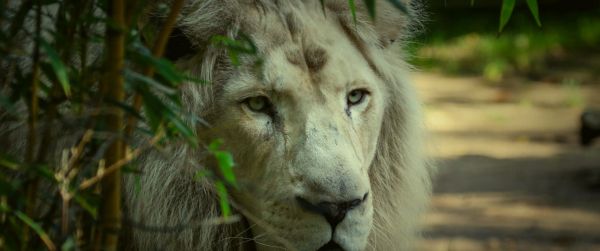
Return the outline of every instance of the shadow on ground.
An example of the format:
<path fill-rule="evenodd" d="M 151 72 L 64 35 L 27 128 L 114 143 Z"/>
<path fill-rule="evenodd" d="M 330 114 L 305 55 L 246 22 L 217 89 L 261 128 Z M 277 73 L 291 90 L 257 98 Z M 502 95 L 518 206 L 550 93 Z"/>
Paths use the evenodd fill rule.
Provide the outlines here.
<path fill-rule="evenodd" d="M 584 106 L 598 104 L 599 86 L 586 86 L 579 93 L 583 101 L 580 106 L 570 106 L 565 102 L 572 93 L 565 92 L 560 85 L 542 83 L 507 89 L 484 83 L 476 78 L 450 78 L 438 75 L 422 74 L 416 78 L 420 90 L 426 101 L 427 122 L 433 133 L 433 152 L 438 160 L 440 168 L 436 181 L 431 209 L 425 217 L 424 238 L 419 244 L 417 250 L 427 251 L 516 250 L 530 251 L 545 250 L 600 250 L 600 143 L 588 149 L 577 146 L 577 119 Z"/>

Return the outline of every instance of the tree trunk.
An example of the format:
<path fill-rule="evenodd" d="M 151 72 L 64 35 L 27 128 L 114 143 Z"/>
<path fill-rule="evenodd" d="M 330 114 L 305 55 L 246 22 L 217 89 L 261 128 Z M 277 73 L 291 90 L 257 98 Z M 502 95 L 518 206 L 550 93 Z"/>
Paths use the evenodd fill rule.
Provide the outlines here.
<path fill-rule="evenodd" d="M 106 75 L 103 85 L 106 97 L 118 102 L 123 102 L 125 97 L 124 82 L 122 73 L 124 66 L 125 40 L 126 23 L 125 22 L 125 11 L 126 1 L 118 0 L 111 0 L 109 7 L 109 15 L 112 25 L 107 25 L 106 42 L 107 56 L 105 65 Z M 100 216 L 100 229 L 99 233 L 101 237 L 96 239 L 101 240 L 101 250 L 117 250 L 118 244 L 118 239 L 121 227 L 121 171 L 117 170 L 103 178 L 101 188 L 102 202 Z M 123 110 L 113 105 L 108 111 L 107 120 L 108 130 L 114 135 L 115 139 L 107 151 L 105 156 L 106 162 L 106 166 L 110 166 L 123 158 L 124 158 L 124 142 L 122 136 L 124 127 L 123 118 Z"/>

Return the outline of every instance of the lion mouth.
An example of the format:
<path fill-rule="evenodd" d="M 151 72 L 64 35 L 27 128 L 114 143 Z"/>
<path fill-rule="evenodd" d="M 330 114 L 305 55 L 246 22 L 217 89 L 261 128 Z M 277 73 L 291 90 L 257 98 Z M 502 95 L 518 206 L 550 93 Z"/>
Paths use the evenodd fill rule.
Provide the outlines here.
<path fill-rule="evenodd" d="M 317 250 L 318 251 L 344 251 L 344 249 L 338 244 L 335 241 L 331 240 L 329 242 Z"/>

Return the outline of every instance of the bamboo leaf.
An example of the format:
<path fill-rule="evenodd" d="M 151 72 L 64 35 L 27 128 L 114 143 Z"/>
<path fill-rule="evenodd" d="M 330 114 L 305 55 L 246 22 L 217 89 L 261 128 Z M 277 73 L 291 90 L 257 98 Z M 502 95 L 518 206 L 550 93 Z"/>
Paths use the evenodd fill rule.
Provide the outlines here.
<path fill-rule="evenodd" d="M 20 165 L 15 159 L 10 156 L 7 156 L 3 154 L 1 155 L 0 156 L 0 167 L 2 167 L 10 169 L 14 171 L 19 169 Z"/>
<path fill-rule="evenodd" d="M 228 50 L 228 55 L 230 59 L 232 64 L 235 66 L 239 66 L 240 64 L 238 54 L 236 51 L 232 50 Z"/>
<path fill-rule="evenodd" d="M 169 60 L 160 58 L 152 60 L 152 64 L 153 63 L 156 70 L 159 74 L 159 75 L 163 77 L 170 82 L 173 86 L 177 86 L 179 84 L 184 81 L 184 76 L 178 71 L 177 71 L 175 66 Z"/>
<path fill-rule="evenodd" d="M 97 206 L 93 205 L 95 204 L 99 204 L 95 201 L 81 194 L 77 193 L 75 193 L 74 198 L 77 203 L 86 211 L 91 215 L 93 219 L 97 219 Z"/>
<path fill-rule="evenodd" d="M 211 82 L 207 80 L 202 79 L 192 76 L 189 74 L 185 74 L 184 79 L 186 81 L 190 83 L 199 84 L 210 84 Z"/>
<path fill-rule="evenodd" d="M 375 0 L 363 0 L 367 8 L 369 15 L 372 19 L 374 19 L 376 14 L 375 5 Z"/>
<path fill-rule="evenodd" d="M 348 0 L 348 2 L 350 9 L 354 24 L 358 23 L 357 22 L 356 12 L 356 8 L 355 1 L 353 0 Z"/>
<path fill-rule="evenodd" d="M 218 139 L 214 140 L 209 144 L 208 149 L 211 151 L 218 151 L 220 146 L 224 143 L 223 142 L 221 139 Z"/>
<path fill-rule="evenodd" d="M 40 39 L 40 45 L 44 50 L 48 58 L 56 76 L 63 89 L 66 96 L 69 97 L 71 94 L 71 88 L 67 72 L 67 67 L 63 63 L 60 58 L 58 54 L 50 44 L 43 39 Z"/>
<path fill-rule="evenodd" d="M 138 119 L 143 119 L 143 118 L 140 113 L 135 110 L 131 105 L 120 101 L 117 101 L 108 97 L 106 97 L 103 101 L 107 104 L 113 105 L 118 107 L 125 111 L 127 115 L 135 116 Z"/>
<path fill-rule="evenodd" d="M 319 0 L 320 2 L 320 3 L 323 13 L 325 13 L 325 5 L 324 1 L 326 0 Z"/>
<path fill-rule="evenodd" d="M 176 89 L 171 88 L 160 83 L 154 79 L 149 77 L 130 70 L 125 70 L 125 76 L 128 81 L 128 82 L 136 84 L 144 84 L 148 86 L 153 87 L 159 91 L 169 95 L 173 95 L 177 93 Z"/>
<path fill-rule="evenodd" d="M 137 196 L 141 191 L 142 186 L 141 183 L 141 175 L 135 175 L 134 178 L 134 195 Z"/>
<path fill-rule="evenodd" d="M 539 15 L 539 11 L 538 4 L 537 0 L 528 0 L 526 1 L 531 13 L 535 20 L 538 26 L 541 27 L 541 23 Z"/>
<path fill-rule="evenodd" d="M 46 245 L 48 249 L 52 250 L 56 250 L 56 248 L 54 244 L 51 240 L 47 233 L 43 230 L 41 226 L 32 219 L 22 212 L 20 211 L 15 211 L 14 213 L 17 217 L 18 218 L 36 232 L 36 233 L 40 238 Z"/>
<path fill-rule="evenodd" d="M 141 42 L 135 42 L 129 49 L 130 57 L 139 63 L 145 66 L 149 66 L 155 69 L 159 76 L 168 81 L 171 86 L 176 86 L 185 80 L 185 76 L 181 72 L 177 70 L 173 63 L 167 59 L 154 57 L 149 49 L 141 44 Z"/>
<path fill-rule="evenodd" d="M 232 185 L 235 187 L 237 187 L 236 179 L 233 171 L 234 163 L 231 153 L 224 151 L 218 151 L 214 153 L 214 154 L 218 162 L 219 167 L 224 179 L 227 183 Z"/>
<path fill-rule="evenodd" d="M 235 164 L 232 156 L 230 152 L 219 150 L 219 149 L 223 142 L 221 139 L 216 139 L 211 142 L 208 147 L 209 151 L 214 155 L 217 160 L 218 165 L 221 172 L 223 176 L 223 178 L 228 184 L 232 185 L 237 188 L 237 184 L 234 172 L 233 173 L 233 168 Z"/>
<path fill-rule="evenodd" d="M 11 114 L 12 115 L 19 115 L 16 111 L 15 113 L 14 105 L 10 100 L 7 96 L 6 98 L 3 94 L 0 94 L 0 107 L 2 107 L 6 112 Z"/>
<path fill-rule="evenodd" d="M 222 182 L 218 181 L 215 184 L 220 200 L 220 207 L 224 218 L 226 218 L 230 216 L 231 212 L 231 210 L 228 199 L 228 193 L 226 187 Z"/>
<path fill-rule="evenodd" d="M 177 130 L 177 132 L 181 133 L 188 142 L 188 143 L 192 144 L 193 148 L 198 146 L 198 141 L 196 136 L 191 128 L 185 124 L 185 122 L 179 117 L 173 113 L 167 111 L 166 116 L 169 120 L 169 121 Z"/>
<path fill-rule="evenodd" d="M 514 9 L 515 4 L 515 0 L 503 0 L 501 10 L 500 17 L 499 34 L 503 29 L 506 25 L 510 19 L 511 16 Z"/>
<path fill-rule="evenodd" d="M 144 101 L 143 103 L 143 107 L 145 116 L 147 119 L 148 126 L 150 127 L 153 132 L 156 132 L 161 123 L 160 108 L 155 104 L 156 100 L 152 97 L 152 95 L 147 92 L 142 92 L 142 96 Z"/>
<path fill-rule="evenodd" d="M 10 197 L 14 192 L 19 191 L 19 187 L 21 187 L 21 182 L 19 181 L 9 180 L 9 178 L 4 176 L 1 172 L 0 174 L 0 195 L 7 195 Z M 1 203 L 0 204 L 0 212 L 5 213 L 7 209 L 6 210 L 1 207 L 5 206 Z"/>
<path fill-rule="evenodd" d="M 169 126 L 169 129 L 174 129 L 173 131 L 182 135 L 192 146 L 197 147 L 198 143 L 197 137 L 195 135 L 193 130 L 177 115 L 182 112 L 176 106 L 168 102 L 164 102 L 150 91 L 144 90 L 139 90 L 144 100 L 143 105 L 146 117 L 148 118 L 149 125 L 152 130 L 155 131 L 164 123 Z"/>
<path fill-rule="evenodd" d="M 194 179 L 198 181 L 198 180 L 202 180 L 203 178 L 211 176 L 213 174 L 208 170 L 200 170 L 196 172 L 194 176 Z"/>
<path fill-rule="evenodd" d="M 402 12 L 407 15 L 409 15 L 409 12 L 407 7 L 405 3 L 404 3 L 400 0 L 388 0 L 389 2 Z"/>
<path fill-rule="evenodd" d="M 41 228 L 41 226 L 28 216 L 24 213 L 20 211 L 15 211 L 14 214 L 23 222 L 33 229 L 38 235 L 48 237 L 47 233 Z"/>
<path fill-rule="evenodd" d="M 43 164 L 38 164 L 33 166 L 33 171 L 35 171 L 38 175 L 38 176 L 46 179 L 49 181 L 56 182 L 56 180 L 54 172 L 48 168 L 49 167 Z"/>
<path fill-rule="evenodd" d="M 236 66 L 240 66 L 239 54 L 245 54 L 256 55 L 258 50 L 251 38 L 246 35 L 242 33 L 238 35 L 240 39 L 232 39 L 226 36 L 218 35 L 211 37 L 211 42 L 213 45 L 227 49 L 228 54 L 232 64 Z"/>
<path fill-rule="evenodd" d="M 74 237 L 70 237 L 62 244 L 61 249 L 61 251 L 65 251 L 76 250 L 76 244 L 74 239 L 72 238 Z"/>
<path fill-rule="evenodd" d="M 211 42 L 215 45 L 222 46 L 226 48 L 240 53 L 253 54 L 257 53 L 257 47 L 248 36 L 244 34 L 240 34 L 238 39 L 232 39 L 226 36 L 216 35 L 211 38 Z"/>

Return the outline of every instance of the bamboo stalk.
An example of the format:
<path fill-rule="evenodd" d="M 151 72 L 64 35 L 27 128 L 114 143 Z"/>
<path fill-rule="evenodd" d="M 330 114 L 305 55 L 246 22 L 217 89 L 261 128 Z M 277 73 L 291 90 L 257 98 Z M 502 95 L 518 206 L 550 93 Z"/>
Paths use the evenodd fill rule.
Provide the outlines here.
<path fill-rule="evenodd" d="M 126 26 L 125 11 L 126 1 L 118 0 L 112 0 L 109 4 L 109 17 L 114 25 L 107 25 L 106 34 L 106 41 L 107 55 L 105 69 L 106 78 L 103 84 L 107 96 L 113 100 L 120 102 L 124 101 L 125 97 L 124 82 L 122 74 L 124 66 L 125 42 L 125 34 Z M 117 250 L 118 244 L 119 234 L 121 227 L 121 174 L 120 169 L 106 176 L 102 181 L 101 191 L 102 201 L 100 213 L 100 245 L 97 249 L 112 251 Z M 108 130 L 117 137 L 108 149 L 105 156 L 106 161 L 109 166 L 117 162 L 123 158 L 124 154 L 124 140 L 118 135 L 122 135 L 123 129 L 123 110 L 113 106 L 111 111 L 106 115 Z"/>
<path fill-rule="evenodd" d="M 4 11 L 8 9 L 8 0 L 2 0 L 0 7 L 2 7 L 2 10 L 0 10 L 0 27 L 3 27 L 4 16 L 4 14 L 5 16 Z"/>
<path fill-rule="evenodd" d="M 37 128 L 37 116 L 39 109 L 39 102 L 37 94 L 39 87 L 40 63 L 40 51 L 39 34 L 41 31 L 41 5 L 39 1 L 36 4 L 36 33 L 37 35 L 34 44 L 34 49 L 32 57 L 33 64 L 32 65 L 32 77 L 30 85 L 30 101 L 29 105 L 28 132 L 28 136 L 25 160 L 28 164 L 32 164 L 34 160 L 34 152 L 36 147 L 37 137 L 36 126 Z"/>
<path fill-rule="evenodd" d="M 39 102 L 37 94 L 39 87 L 40 63 L 40 42 L 39 42 L 41 30 L 41 2 L 37 0 L 36 5 L 35 29 L 36 35 L 34 45 L 34 49 L 32 57 L 32 77 L 30 87 L 30 101 L 29 105 L 28 132 L 25 161 L 29 165 L 33 165 L 35 158 L 34 153 L 37 141 L 37 119 L 39 108 Z M 27 186 L 27 195 L 25 213 L 31 218 L 35 218 L 36 197 L 38 182 L 38 178 L 34 177 Z M 26 250 L 29 241 L 30 233 L 29 227 L 25 225 L 23 229 L 22 244 L 23 250 Z"/>
<path fill-rule="evenodd" d="M 141 8 L 140 1 L 141 0 L 128 0 L 125 7 L 126 9 L 125 17 L 127 18 L 126 23 L 128 27 L 133 27 L 134 23 L 132 22 L 136 21 L 136 12 Z M 141 3 L 145 5 L 145 1 Z"/>
<path fill-rule="evenodd" d="M 178 16 L 183 6 L 184 2 L 183 0 L 174 0 L 172 3 L 169 15 L 167 16 L 166 20 L 161 29 L 153 45 L 152 52 L 155 57 L 162 57 L 170 35 L 175 25 Z M 126 132 L 126 136 L 130 136 L 133 132 L 137 121 L 134 116 L 130 116 L 127 122 Z M 141 108 L 142 104 L 142 96 L 137 93 L 134 97 L 133 107 L 134 111 L 138 112 Z M 152 78 L 155 72 L 154 68 L 150 66 L 143 69 L 142 74 L 148 77 Z"/>

